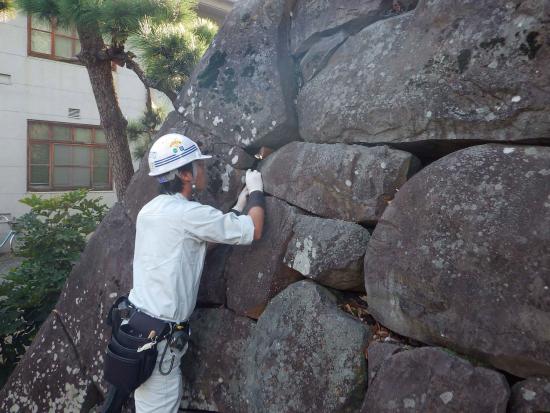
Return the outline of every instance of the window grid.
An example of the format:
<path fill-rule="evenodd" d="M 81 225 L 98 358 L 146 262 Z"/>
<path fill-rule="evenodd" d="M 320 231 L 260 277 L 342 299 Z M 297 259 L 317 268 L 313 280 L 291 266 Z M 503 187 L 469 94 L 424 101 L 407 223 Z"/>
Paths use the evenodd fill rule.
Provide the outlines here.
<path fill-rule="evenodd" d="M 33 27 L 33 23 L 32 16 L 28 15 L 28 20 L 27 51 L 29 56 L 33 56 L 79 64 L 81 64 L 74 56 L 79 50 L 79 39 L 75 28 L 71 28 L 71 35 L 59 32 L 54 20 L 50 22 L 49 31 L 43 28 Z M 33 50 L 32 45 L 32 37 L 33 33 L 38 33 L 49 34 L 50 38 L 50 49 L 49 53 Z M 56 54 L 56 38 L 67 39 L 71 41 L 71 57 L 61 56 Z"/>
<path fill-rule="evenodd" d="M 91 125 L 71 124 L 30 120 L 29 119 L 27 131 L 28 142 L 27 183 L 27 189 L 30 191 L 61 191 L 72 190 L 80 188 L 88 188 L 94 190 L 112 190 L 112 169 L 110 161 L 107 158 L 107 164 L 95 164 L 95 153 L 97 149 L 107 150 L 107 146 L 103 137 L 99 138 L 99 142 L 97 142 L 96 134 L 103 133 L 99 127 Z M 54 170 L 56 167 L 65 168 L 69 167 L 73 169 L 87 169 L 89 172 L 89 185 L 54 185 Z M 33 167 L 48 167 L 48 184 L 36 183 L 32 182 L 32 175 Z M 70 147 L 71 149 L 69 164 L 55 164 L 55 150 L 56 146 L 66 148 Z M 38 162 L 33 162 L 32 155 L 32 149 L 39 145 L 48 146 L 47 150 L 48 156 L 48 163 Z M 89 148 L 88 165 L 75 165 L 75 153 L 74 148 Z M 75 140 L 76 129 L 87 129 L 91 130 L 91 143 L 83 143 Z M 107 170 L 107 185 L 96 184 L 94 171 L 95 169 L 103 171 Z M 58 131 L 64 128 L 69 129 L 70 133 L 70 140 L 54 139 L 54 126 Z M 33 136 L 34 129 L 38 126 L 44 128 L 38 136 Z M 71 184 L 74 180 L 71 173 Z"/>

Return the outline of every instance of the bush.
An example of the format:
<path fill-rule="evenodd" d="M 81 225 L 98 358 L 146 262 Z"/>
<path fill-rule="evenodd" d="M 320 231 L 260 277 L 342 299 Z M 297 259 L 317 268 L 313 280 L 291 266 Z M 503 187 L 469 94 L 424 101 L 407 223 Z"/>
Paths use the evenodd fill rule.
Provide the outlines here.
<path fill-rule="evenodd" d="M 100 199 L 92 200 L 86 198 L 88 190 L 77 190 L 49 199 L 44 199 L 34 194 L 19 201 L 31 207 L 31 211 L 18 219 L 16 224 L 18 248 L 15 253 L 24 259 L 17 268 L 11 270 L 0 285 L 0 386 L 4 382 L 33 339 L 35 333 L 54 307 L 67 277 L 84 248 L 86 243 L 86 238 L 96 227 L 103 218 L 108 208 L 100 203 Z"/>

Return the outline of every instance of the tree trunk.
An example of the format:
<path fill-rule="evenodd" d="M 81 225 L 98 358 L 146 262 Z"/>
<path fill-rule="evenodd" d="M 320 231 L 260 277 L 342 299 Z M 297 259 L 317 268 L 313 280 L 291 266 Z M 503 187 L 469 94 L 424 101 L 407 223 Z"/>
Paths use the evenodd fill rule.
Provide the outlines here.
<path fill-rule="evenodd" d="M 114 183 L 118 200 L 122 199 L 134 172 L 126 131 L 127 121 L 124 117 L 120 108 L 114 84 L 110 59 L 100 58 L 105 45 L 97 27 L 91 26 L 82 27 L 77 26 L 81 47 L 80 59 L 86 66 L 100 116 L 101 125 L 106 135 L 107 147 L 111 163 Z"/>

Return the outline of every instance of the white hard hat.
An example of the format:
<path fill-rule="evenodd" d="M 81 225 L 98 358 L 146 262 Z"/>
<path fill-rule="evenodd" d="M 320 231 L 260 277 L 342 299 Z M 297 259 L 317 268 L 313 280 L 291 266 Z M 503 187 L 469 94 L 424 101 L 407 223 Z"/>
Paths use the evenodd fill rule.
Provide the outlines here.
<path fill-rule="evenodd" d="M 210 155 L 203 155 L 196 143 L 184 135 L 175 133 L 171 133 L 162 136 L 153 144 L 150 150 L 148 160 L 150 171 L 149 176 L 159 176 L 175 170 L 196 160 L 212 158 Z"/>

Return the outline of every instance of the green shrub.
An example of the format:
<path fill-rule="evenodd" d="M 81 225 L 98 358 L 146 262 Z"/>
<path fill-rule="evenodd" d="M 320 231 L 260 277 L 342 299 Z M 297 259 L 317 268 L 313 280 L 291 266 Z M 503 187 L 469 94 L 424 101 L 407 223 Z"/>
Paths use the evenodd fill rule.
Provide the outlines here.
<path fill-rule="evenodd" d="M 100 199 L 91 200 L 86 198 L 88 190 L 77 190 L 49 199 L 44 199 L 34 194 L 19 201 L 31 207 L 31 211 L 18 218 L 16 226 L 18 233 L 16 255 L 23 257 L 22 263 L 16 268 L 10 271 L 0 285 L 0 384 L 1 386 L 17 362 L 30 344 L 37 330 L 54 307 L 67 277 L 84 248 L 86 243 L 86 238 L 96 227 L 105 215 L 108 208 L 102 204 Z"/>

